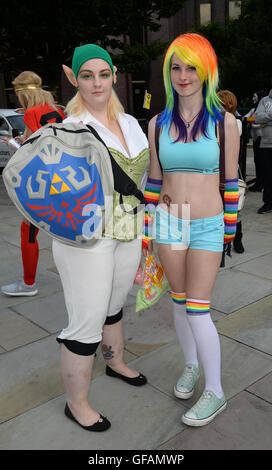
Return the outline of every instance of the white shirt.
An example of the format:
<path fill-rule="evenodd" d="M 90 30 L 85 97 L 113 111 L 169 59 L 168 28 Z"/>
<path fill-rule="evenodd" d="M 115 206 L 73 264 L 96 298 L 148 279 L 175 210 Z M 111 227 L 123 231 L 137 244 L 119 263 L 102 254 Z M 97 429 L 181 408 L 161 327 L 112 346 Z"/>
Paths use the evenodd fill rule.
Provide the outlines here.
<path fill-rule="evenodd" d="M 236 119 L 239 133 L 239 136 L 241 136 L 242 132 L 242 123 L 240 119 Z"/>
<path fill-rule="evenodd" d="M 129 155 L 126 150 L 122 145 L 118 137 L 114 134 L 93 116 L 87 109 L 85 112 L 78 116 L 70 116 L 62 122 L 83 122 L 83 124 L 90 124 L 96 130 L 107 146 L 115 149 L 119 151 L 128 158 L 136 158 L 142 150 L 149 147 L 148 141 L 144 133 L 137 120 L 132 116 L 128 114 L 118 114 L 118 121 L 128 148 L 129 150 Z"/>

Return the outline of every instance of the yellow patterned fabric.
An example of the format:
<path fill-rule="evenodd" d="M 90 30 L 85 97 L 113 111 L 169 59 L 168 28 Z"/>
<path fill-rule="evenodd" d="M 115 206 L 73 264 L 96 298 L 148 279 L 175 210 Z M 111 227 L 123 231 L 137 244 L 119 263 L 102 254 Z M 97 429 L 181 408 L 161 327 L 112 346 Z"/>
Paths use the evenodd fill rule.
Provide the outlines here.
<path fill-rule="evenodd" d="M 144 210 L 135 215 L 127 214 L 120 206 L 120 194 L 115 191 L 113 198 L 113 212 L 103 234 L 104 237 L 116 239 L 120 241 L 129 241 L 134 239 L 142 233 Z M 132 159 L 128 158 L 118 150 L 109 147 L 109 150 L 117 163 L 137 185 L 139 187 L 143 174 L 148 165 L 150 156 L 150 150 L 147 148 L 143 149 L 136 157 Z M 139 204 L 139 200 L 133 196 L 123 196 L 123 202 L 126 210 L 130 210 Z"/>

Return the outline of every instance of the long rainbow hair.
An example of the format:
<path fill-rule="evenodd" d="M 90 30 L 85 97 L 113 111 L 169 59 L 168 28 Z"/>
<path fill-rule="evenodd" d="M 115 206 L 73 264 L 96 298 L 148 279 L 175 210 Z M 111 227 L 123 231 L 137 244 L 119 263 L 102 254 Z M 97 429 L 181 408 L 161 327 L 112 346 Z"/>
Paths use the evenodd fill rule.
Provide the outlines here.
<path fill-rule="evenodd" d="M 209 41 L 204 37 L 196 33 L 187 33 L 179 36 L 171 43 L 166 53 L 163 66 L 163 76 L 166 95 L 166 107 L 159 117 L 158 126 L 169 125 L 169 130 L 173 122 L 178 132 L 178 137 L 175 142 L 180 140 L 186 142 L 187 140 L 187 130 L 185 125 L 179 114 L 178 103 L 178 94 L 174 89 L 171 82 L 171 66 L 173 54 L 176 54 L 180 60 L 189 65 L 195 67 L 201 82 L 204 101 L 203 106 L 196 120 L 192 130 L 192 138 L 196 141 L 196 136 L 199 130 L 207 137 L 209 137 L 207 130 L 210 115 L 214 121 L 223 120 L 219 109 L 223 107 L 217 94 L 218 82 L 219 81 L 217 59 L 215 52 Z"/>

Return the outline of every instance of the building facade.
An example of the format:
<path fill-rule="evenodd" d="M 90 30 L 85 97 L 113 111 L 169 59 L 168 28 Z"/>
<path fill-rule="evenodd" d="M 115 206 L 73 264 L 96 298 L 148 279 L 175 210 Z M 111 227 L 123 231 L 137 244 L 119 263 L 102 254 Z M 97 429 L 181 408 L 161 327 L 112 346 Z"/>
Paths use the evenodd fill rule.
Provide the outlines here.
<path fill-rule="evenodd" d="M 159 39 L 163 41 L 171 41 L 181 34 L 192 30 L 196 25 L 203 24 L 207 24 L 212 21 L 216 21 L 223 24 L 230 18 L 235 18 L 239 16 L 241 11 L 241 1 L 231 0 L 188 0 L 184 7 L 174 16 L 169 19 L 163 19 L 161 22 L 162 26 L 158 33 L 148 33 L 148 40 L 151 41 L 155 39 Z M 148 78 L 148 84 L 143 78 L 142 89 L 147 88 L 152 96 L 151 101 L 151 105 L 148 118 L 152 117 L 163 109 L 165 103 L 165 99 L 162 75 L 163 56 L 150 64 L 150 74 Z M 133 111 L 136 117 L 142 121 L 145 117 L 145 110 L 140 110 L 135 104 L 135 91 L 137 91 L 137 83 L 135 84 L 132 76 L 133 96 L 134 107 Z"/>
<path fill-rule="evenodd" d="M 118 74 L 118 81 L 115 88 L 117 93 L 127 112 L 134 115 L 145 128 L 148 120 L 163 109 L 164 105 L 164 91 L 162 77 L 162 70 L 163 56 L 159 59 L 147 65 L 146 70 L 136 74 Z M 230 18 L 239 16 L 241 9 L 241 0 L 188 0 L 184 7 L 171 18 L 161 20 L 161 29 L 156 33 L 147 32 L 144 36 L 147 44 L 156 39 L 167 42 L 172 40 L 180 34 L 191 30 L 196 26 L 200 24 L 206 24 L 212 21 L 217 21 L 223 24 Z M 0 108 L 10 108 L 19 106 L 10 83 L 5 83 L 4 74 L 0 72 Z M 75 92 L 63 73 L 61 80 L 61 95 L 60 104 L 65 105 Z M 145 91 L 151 93 L 151 106 L 149 110 L 143 108 Z"/>

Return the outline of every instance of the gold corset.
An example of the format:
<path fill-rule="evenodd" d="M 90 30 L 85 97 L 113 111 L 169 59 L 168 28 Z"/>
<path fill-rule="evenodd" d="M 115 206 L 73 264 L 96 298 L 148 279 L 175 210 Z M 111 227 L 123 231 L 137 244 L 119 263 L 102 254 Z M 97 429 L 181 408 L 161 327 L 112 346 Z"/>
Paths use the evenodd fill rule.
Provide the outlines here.
<path fill-rule="evenodd" d="M 109 238 L 113 238 L 122 241 L 129 241 L 135 239 L 142 231 L 144 210 L 140 210 L 136 215 L 127 214 L 120 206 L 120 194 L 115 191 L 113 197 L 113 211 L 102 236 Z M 136 184 L 138 188 L 143 174 L 148 165 L 150 152 L 148 148 L 143 149 L 137 157 L 132 159 L 128 158 L 120 152 L 115 149 L 109 147 L 109 150 L 115 160 L 119 165 Z M 139 200 L 134 196 L 123 196 L 123 203 L 126 210 L 130 210 L 139 204 Z"/>

